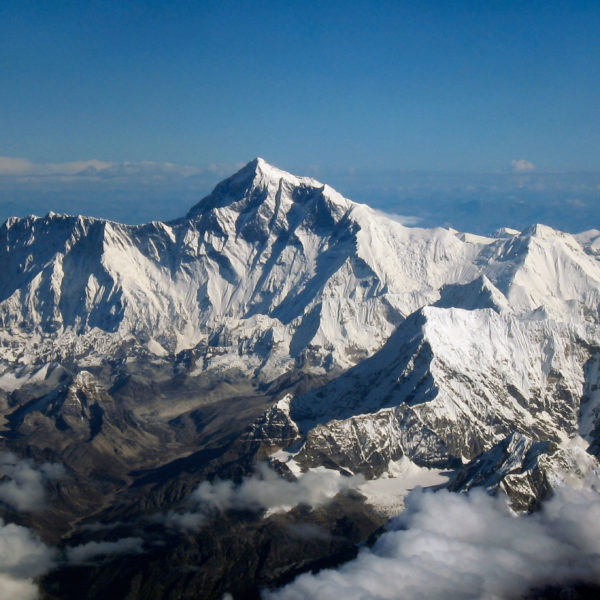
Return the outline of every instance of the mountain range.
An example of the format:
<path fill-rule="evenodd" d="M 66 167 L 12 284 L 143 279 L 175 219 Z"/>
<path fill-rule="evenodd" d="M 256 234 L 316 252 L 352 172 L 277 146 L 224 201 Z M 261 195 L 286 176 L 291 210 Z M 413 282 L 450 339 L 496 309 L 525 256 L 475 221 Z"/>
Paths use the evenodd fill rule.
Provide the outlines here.
<path fill-rule="evenodd" d="M 380 535 L 389 516 L 400 512 L 408 490 L 420 485 L 466 494 L 476 487 L 506 497 L 514 514 L 531 514 L 561 487 L 589 488 L 600 471 L 600 230 L 571 235 L 539 224 L 520 232 L 506 227 L 487 237 L 452 230 L 407 227 L 387 215 L 347 199 L 317 180 L 288 174 L 258 158 L 227 179 L 177 221 L 132 226 L 92 218 L 57 215 L 8 219 L 0 228 L 0 446 L 6 458 L 0 483 L 0 515 L 35 535 L 54 552 L 51 564 L 36 580 L 45 599 L 106 598 L 150 599 L 252 597 L 287 583 L 301 573 L 343 563 Z M 22 503 L 33 478 L 41 487 L 39 507 Z M 9 577 L 30 584 L 30 576 L 17 570 Z M 599 584 L 592 575 L 583 584 Z"/>

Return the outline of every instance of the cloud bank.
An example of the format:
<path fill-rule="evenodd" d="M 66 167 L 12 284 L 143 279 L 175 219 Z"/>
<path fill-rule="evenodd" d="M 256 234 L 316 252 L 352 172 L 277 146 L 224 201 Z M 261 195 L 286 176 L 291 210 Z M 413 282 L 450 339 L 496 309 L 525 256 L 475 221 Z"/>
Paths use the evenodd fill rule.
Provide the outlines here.
<path fill-rule="evenodd" d="M 512 169 L 489 173 L 408 172 L 403 170 L 321 169 L 317 178 L 331 185 L 347 197 L 384 211 L 406 225 L 433 226 L 451 226 L 459 230 L 486 234 L 505 226 L 520 230 L 539 222 L 570 232 L 581 232 L 600 219 L 600 172 L 540 173 L 530 161 L 522 158 L 512 160 Z M 98 217 L 126 223 L 144 223 L 154 220 L 170 220 L 182 217 L 221 180 L 237 171 L 241 164 L 225 163 L 199 166 L 150 161 L 126 161 L 78 160 L 60 163 L 37 163 L 24 158 L 0 157 L 0 223 L 12 216 L 44 215 L 50 212 Z M 311 168 L 298 169 L 299 174 L 306 174 Z"/>
<path fill-rule="evenodd" d="M 128 223 L 144 223 L 154 220 L 169 220 L 182 217 L 222 179 L 236 172 L 242 166 L 236 163 L 210 164 L 199 166 L 174 164 L 170 162 L 144 161 L 113 162 L 98 160 L 81 160 L 59 163 L 38 163 L 22 158 L 0 156 L 0 223 L 12 216 L 25 217 L 32 214 L 43 215 L 51 211 L 66 214 L 80 214 Z"/>
<path fill-rule="evenodd" d="M 14 600 L 35 600 L 39 597 L 37 585 L 33 582 L 33 578 L 46 573 L 53 565 L 55 551 L 44 545 L 29 529 L 13 524 L 6 524 L 0 518 L 0 598 Z"/>
<path fill-rule="evenodd" d="M 457 600 L 494 599 L 518 597 L 534 587 L 579 582 L 600 584 L 600 496 L 592 490 L 561 487 L 541 511 L 530 516 L 516 517 L 509 511 L 505 498 L 493 498 L 477 488 L 467 496 L 443 491 L 434 494 L 416 490 L 406 497 L 406 511 L 391 522 L 390 528 L 371 549 L 363 549 L 356 559 L 337 569 L 302 575 L 289 585 L 277 591 L 264 593 L 263 600 L 301 600 L 312 597 L 322 600 L 363 600 L 445 598 Z"/>
<path fill-rule="evenodd" d="M 21 459 L 11 452 L 1 452 L 0 457 L 0 474 L 4 476 L 4 480 L 0 481 L 0 501 L 19 511 L 29 512 L 43 510 L 46 498 L 45 485 L 46 481 L 63 477 L 65 473 L 64 467 L 56 463 L 45 463 L 36 468 L 30 459 Z"/>
<path fill-rule="evenodd" d="M 172 177 L 191 177 L 211 173 L 218 175 L 229 175 L 242 166 L 237 164 L 226 164 L 220 165 L 213 163 L 205 167 L 175 164 L 170 162 L 140 161 L 109 162 L 94 159 L 90 160 L 81 160 L 58 163 L 39 163 L 23 158 L 0 156 L 0 177 L 18 177 L 20 182 L 30 181 L 37 178 L 67 180 L 71 178 L 82 179 L 111 179 L 141 177 L 148 183 L 154 180 Z"/>
<path fill-rule="evenodd" d="M 195 529 L 201 526 L 205 519 L 217 511 L 236 510 L 250 510 L 257 511 L 264 510 L 269 514 L 287 511 L 300 504 L 304 504 L 314 508 L 327 502 L 342 491 L 357 487 L 366 481 L 362 476 L 347 477 L 342 475 L 337 471 L 320 467 L 310 470 L 300 475 L 296 480 L 288 481 L 271 469 L 266 464 L 262 463 L 257 466 L 256 472 L 237 484 L 230 480 L 204 481 L 191 494 L 189 502 L 193 508 L 190 512 L 182 513 L 169 512 L 165 519 L 167 524 L 188 529 Z"/>

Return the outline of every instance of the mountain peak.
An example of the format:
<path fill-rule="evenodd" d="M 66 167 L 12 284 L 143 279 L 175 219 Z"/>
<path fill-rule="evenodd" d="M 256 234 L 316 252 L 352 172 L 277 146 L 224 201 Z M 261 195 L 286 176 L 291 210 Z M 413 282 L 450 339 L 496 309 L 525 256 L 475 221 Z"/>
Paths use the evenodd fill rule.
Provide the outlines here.
<path fill-rule="evenodd" d="M 332 188 L 310 177 L 296 176 L 269 163 L 260 157 L 256 157 L 231 176 L 219 183 L 210 194 L 195 205 L 188 213 L 187 217 L 192 218 L 213 209 L 238 204 L 237 210 L 244 210 L 243 205 L 249 203 L 255 205 L 258 198 L 267 199 L 276 197 L 282 185 L 288 188 L 310 188 L 324 195 L 336 205 L 343 205 L 347 211 L 351 203 Z"/>
<path fill-rule="evenodd" d="M 307 185 L 320 188 L 324 187 L 324 184 L 310 177 L 302 176 L 297 176 L 291 173 L 281 169 L 269 163 L 264 159 L 260 157 L 256 157 L 245 165 L 243 168 L 231 177 L 235 177 L 238 175 L 253 175 L 263 181 L 268 181 L 278 183 L 283 180 L 297 186 L 300 185 Z"/>
<path fill-rule="evenodd" d="M 542 239 L 552 239 L 561 236 L 563 232 L 560 232 L 549 226 L 542 224 L 537 223 L 531 226 L 524 230 L 523 235 L 531 237 L 536 237 Z"/>

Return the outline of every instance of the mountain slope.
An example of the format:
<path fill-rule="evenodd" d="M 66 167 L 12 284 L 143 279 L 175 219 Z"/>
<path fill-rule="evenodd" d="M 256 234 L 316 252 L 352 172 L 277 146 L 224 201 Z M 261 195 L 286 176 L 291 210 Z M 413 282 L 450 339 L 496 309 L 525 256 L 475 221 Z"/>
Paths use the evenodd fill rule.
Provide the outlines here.
<path fill-rule="evenodd" d="M 310 179 L 293 177 L 257 159 L 220 185 L 182 220 L 133 227 L 94 219 L 54 215 L 8 220 L 0 230 L 0 313 L 6 347 L 2 357 L 11 362 L 22 351 L 34 362 L 86 357 L 89 361 L 125 345 L 160 357 L 196 347 L 204 349 L 203 366 L 270 367 L 269 376 L 278 375 L 293 364 L 326 368 L 346 368 L 379 348 L 401 318 L 436 298 L 441 285 L 469 279 L 473 271 L 471 263 L 481 246 L 461 241 L 448 231 L 408 229 Z M 238 354 L 252 355 L 248 366 Z"/>
<path fill-rule="evenodd" d="M 515 511 L 535 509 L 552 488 L 570 481 L 580 485 L 597 470 L 600 451 L 600 264 L 595 230 L 575 237 L 538 224 L 522 232 L 505 228 L 489 238 L 445 229 L 408 228 L 312 179 L 294 176 L 255 158 L 174 222 L 130 226 L 96 219 L 55 215 L 8 220 L 0 229 L 0 446 L 42 468 L 47 462 L 62 464 L 65 478 L 48 483 L 49 507 L 41 514 L 24 515 L 0 503 L 1 513 L 42 533 L 49 543 L 84 545 L 104 540 L 143 539 L 148 554 L 125 560 L 103 558 L 86 565 L 62 567 L 46 584 L 61 597 L 81 596 L 81 590 L 68 590 L 73 573 L 101 590 L 107 581 L 136 598 L 150 598 L 166 564 L 213 565 L 190 578 L 170 573 L 176 594 L 198 595 L 200 589 L 219 598 L 228 590 L 224 577 L 234 577 L 236 589 L 256 592 L 257 581 L 246 580 L 232 565 L 252 563 L 261 582 L 280 582 L 303 570 L 346 558 L 384 523 L 386 513 L 370 503 L 385 488 L 398 510 L 409 487 L 422 480 L 463 492 L 478 486 L 510 494 Z M 328 467 L 351 477 L 332 503 L 315 510 L 300 505 L 278 517 L 262 511 L 231 508 L 199 513 L 191 500 L 199 484 L 236 494 L 237 485 L 264 486 L 262 460 L 273 468 L 275 485 L 297 485 Z M 257 541 L 256 549 L 238 542 L 248 533 Z M 215 554 L 203 547 L 203 531 L 208 531 Z M 223 531 L 223 518 L 240 534 Z M 148 584 L 138 585 L 141 572 Z"/>

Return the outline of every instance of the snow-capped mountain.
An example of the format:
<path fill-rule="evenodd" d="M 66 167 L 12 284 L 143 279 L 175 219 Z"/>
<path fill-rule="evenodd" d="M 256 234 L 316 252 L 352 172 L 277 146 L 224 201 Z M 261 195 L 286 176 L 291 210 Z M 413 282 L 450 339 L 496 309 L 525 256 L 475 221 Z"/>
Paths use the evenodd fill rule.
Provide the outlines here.
<path fill-rule="evenodd" d="M 256 159 L 219 185 L 181 220 L 132 226 L 96 219 L 56 215 L 7 220 L 0 228 L 0 438 L 3 445 L 36 460 L 64 463 L 70 478 L 54 487 L 55 512 L 34 522 L 47 536 L 69 536 L 83 518 L 121 521 L 182 506 L 198 482 L 226 476 L 239 480 L 263 457 L 283 476 L 294 481 L 303 471 L 325 467 L 369 479 L 397 476 L 399 461 L 413 473 L 450 473 L 449 487 L 460 492 L 476 486 L 507 491 L 516 510 L 530 510 L 555 486 L 570 479 L 581 482 L 597 469 L 600 452 L 600 233 L 594 230 L 574 236 L 538 224 L 522 232 L 504 228 L 488 238 L 446 229 L 410 228 L 309 178 L 297 177 Z M 369 522 L 361 532 L 362 540 L 382 523 Z"/>
<path fill-rule="evenodd" d="M 428 231 L 406 228 L 367 207 L 351 202 L 327 186 L 307 178 L 296 178 L 257 159 L 216 187 L 212 194 L 193 207 L 186 218 L 169 223 L 128 226 L 101 220 L 50 214 L 43 218 L 10 219 L 0 229 L 0 318 L 3 325 L 3 357 L 9 364 L 25 355 L 28 362 L 59 360 L 69 356 L 93 362 L 123 346 L 160 357 L 199 347 L 202 368 L 222 365 L 256 369 L 268 366 L 269 375 L 278 375 L 293 364 L 345 369 L 379 348 L 402 319 L 421 306 L 436 300 L 441 285 L 471 280 L 475 272 L 473 263 L 483 244 L 463 241 L 444 229 Z"/>
<path fill-rule="evenodd" d="M 382 349 L 373 356 L 322 387 L 287 400 L 283 411 L 280 403 L 269 410 L 270 422 L 278 423 L 274 413 L 279 414 L 279 428 L 260 428 L 255 435 L 265 441 L 273 431 L 273 446 L 286 446 L 291 444 L 277 441 L 277 435 L 299 432 L 292 441 L 299 448 L 290 459 L 305 468 L 323 464 L 372 477 L 385 473 L 389 463 L 405 456 L 418 465 L 431 468 L 455 469 L 501 444 L 506 437 L 517 433 L 539 443 L 551 443 L 569 455 L 572 467 L 563 471 L 572 473 L 581 471 L 577 465 L 581 454 L 573 441 L 585 434 L 588 443 L 594 443 L 597 435 L 585 421 L 597 422 L 597 402 L 586 398 L 586 389 L 596 389 L 598 381 L 596 372 L 589 369 L 598 352 L 581 336 L 592 331 L 548 319 L 524 319 L 488 308 L 469 310 L 453 308 L 424 307 L 403 322 Z M 287 414 L 286 429 L 280 423 Z M 499 469 L 500 461 L 492 463 Z"/>
<path fill-rule="evenodd" d="M 50 214 L 43 218 L 9 219 L 0 230 L 0 314 L 5 365 L 21 359 L 36 363 L 72 357 L 92 363 L 121 347 L 161 357 L 196 347 L 202 368 L 213 366 L 264 369 L 268 379 L 295 365 L 327 369 L 349 367 L 380 348 L 398 323 L 416 310 L 441 298 L 448 306 L 476 301 L 472 291 L 451 286 L 471 284 L 483 273 L 483 284 L 500 304 L 505 297 L 511 310 L 523 313 L 537 309 L 562 319 L 566 313 L 593 318 L 599 298 L 600 272 L 597 261 L 573 237 L 539 225 L 522 234 L 496 240 L 447 231 L 407 228 L 364 205 L 354 203 L 313 179 L 295 177 L 257 159 L 225 181 L 177 222 L 130 226 L 94 219 Z"/>
<path fill-rule="evenodd" d="M 0 229 L 0 311 L 4 390 L 16 389 L 54 360 L 79 368 L 99 366 L 109 358 L 170 363 L 192 351 L 191 374 L 235 369 L 269 382 L 292 370 L 335 374 L 373 356 L 324 388 L 291 401 L 291 418 L 299 423 L 344 418 L 389 411 L 388 420 L 410 424 L 415 419 L 436 436 L 434 453 L 468 460 L 515 429 L 540 437 L 574 436 L 586 378 L 584 368 L 596 345 L 600 291 L 600 264 L 595 256 L 593 232 L 575 237 L 537 224 L 523 233 L 503 228 L 493 239 L 441 229 L 408 228 L 314 180 L 294 176 L 257 159 L 226 180 L 176 222 L 129 226 L 95 219 L 55 215 L 8 220 Z M 425 463 L 426 445 L 393 439 L 404 426 L 394 425 L 385 439 L 390 459 L 402 452 Z M 594 409 L 587 409 L 588 435 L 595 425 Z M 314 429 L 303 452 L 307 455 L 318 437 Z"/>

